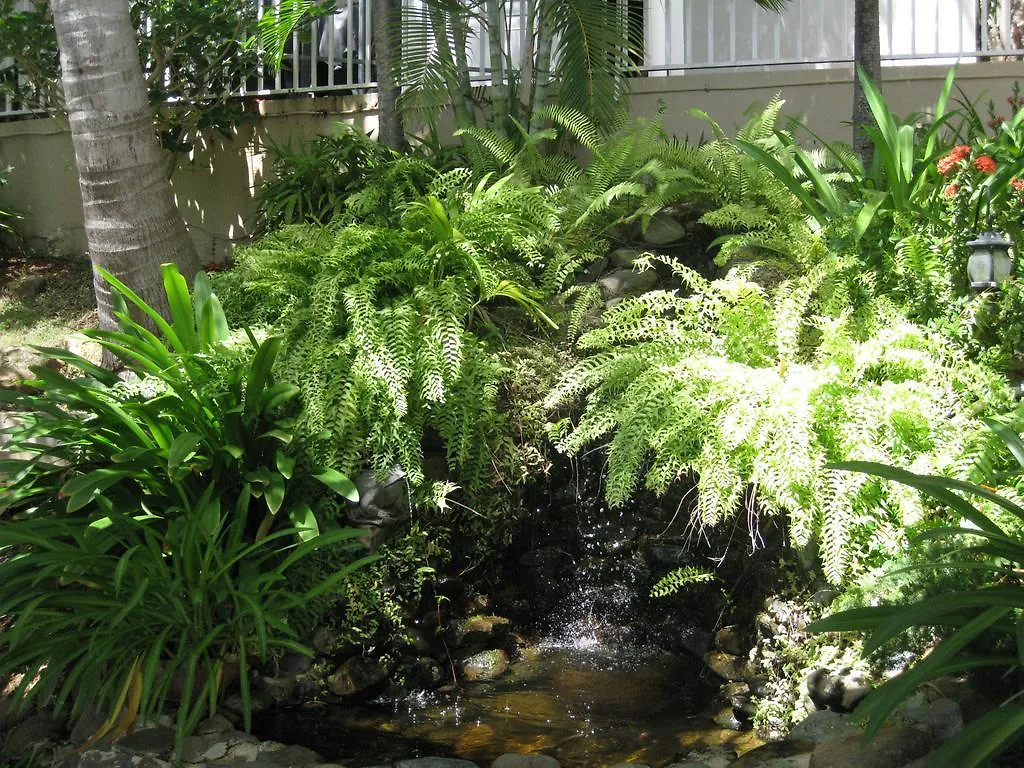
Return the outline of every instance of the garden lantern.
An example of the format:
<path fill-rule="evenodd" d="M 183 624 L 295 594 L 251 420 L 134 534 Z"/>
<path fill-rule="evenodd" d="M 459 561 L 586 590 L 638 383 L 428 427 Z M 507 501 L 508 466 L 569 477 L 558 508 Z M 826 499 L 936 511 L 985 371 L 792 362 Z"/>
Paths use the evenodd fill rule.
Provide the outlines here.
<path fill-rule="evenodd" d="M 966 243 L 970 251 L 967 267 L 971 288 L 979 290 L 995 289 L 1011 275 L 1013 263 L 1009 254 L 1014 242 L 994 231 L 989 230 L 981 233 L 976 239 Z"/>

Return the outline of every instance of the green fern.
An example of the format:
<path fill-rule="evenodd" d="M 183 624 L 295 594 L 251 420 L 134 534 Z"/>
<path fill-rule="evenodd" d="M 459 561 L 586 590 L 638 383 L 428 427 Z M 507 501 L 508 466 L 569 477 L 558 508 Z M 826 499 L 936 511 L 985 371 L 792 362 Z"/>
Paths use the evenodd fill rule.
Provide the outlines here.
<path fill-rule="evenodd" d="M 650 595 L 657 598 L 669 596 L 676 593 L 681 589 L 695 584 L 710 583 L 716 579 L 715 574 L 711 571 L 701 569 L 691 566 L 687 566 L 674 569 L 661 578 L 650 590 Z"/>

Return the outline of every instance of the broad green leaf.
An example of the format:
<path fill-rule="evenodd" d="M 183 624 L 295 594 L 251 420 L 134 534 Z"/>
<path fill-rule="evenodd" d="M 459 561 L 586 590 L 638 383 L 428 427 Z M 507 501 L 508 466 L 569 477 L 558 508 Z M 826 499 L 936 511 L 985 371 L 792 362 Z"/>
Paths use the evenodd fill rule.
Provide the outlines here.
<path fill-rule="evenodd" d="M 359 499 L 359 495 L 357 487 L 347 476 L 333 469 L 325 469 L 324 471 L 314 475 L 315 478 L 351 502 L 358 503 Z"/>

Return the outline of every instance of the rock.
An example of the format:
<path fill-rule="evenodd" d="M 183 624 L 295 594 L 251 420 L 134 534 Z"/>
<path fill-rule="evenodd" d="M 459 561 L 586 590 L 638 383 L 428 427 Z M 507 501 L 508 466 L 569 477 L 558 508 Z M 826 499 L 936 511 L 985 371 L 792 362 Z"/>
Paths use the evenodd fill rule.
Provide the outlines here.
<path fill-rule="evenodd" d="M 421 657 L 414 660 L 405 670 L 406 681 L 410 688 L 414 689 L 429 690 L 437 689 L 445 680 L 444 671 L 439 663 L 433 659 L 425 657 Z"/>
<path fill-rule="evenodd" d="M 605 270 L 609 263 L 607 258 L 602 258 L 589 264 L 577 273 L 574 280 L 578 284 L 586 284 L 595 282 Z"/>
<path fill-rule="evenodd" d="M 73 757 L 69 755 L 63 762 L 64 768 L 133 768 L 135 761 L 141 759 L 133 756 L 130 751 L 115 746 L 99 749 L 91 749 Z"/>
<path fill-rule="evenodd" d="M 228 751 L 227 758 L 230 761 L 240 761 L 251 762 L 256 760 L 259 754 L 259 744 L 243 742 L 232 746 Z"/>
<path fill-rule="evenodd" d="M 617 268 L 626 269 L 632 269 L 636 259 L 642 255 L 644 252 L 633 248 L 624 247 L 618 248 L 611 252 L 609 259 L 612 265 Z"/>
<path fill-rule="evenodd" d="M 196 735 L 187 737 L 182 744 L 181 758 L 183 762 L 194 763 L 215 761 L 224 757 L 228 750 L 228 734 L 215 733 L 200 736 Z"/>
<path fill-rule="evenodd" d="M 651 217 L 643 234 L 644 243 L 655 246 L 665 245 L 676 242 L 685 236 L 686 231 L 682 224 L 666 213 L 658 212 Z"/>
<path fill-rule="evenodd" d="M 747 660 L 742 657 L 718 651 L 713 651 L 705 655 L 705 661 L 708 667 L 716 674 L 726 680 L 733 681 L 745 681 L 754 674 Z"/>
<path fill-rule="evenodd" d="M 215 733 L 223 733 L 233 731 L 234 727 L 230 721 L 221 714 L 218 714 L 201 722 L 195 730 L 195 734 L 200 735 Z"/>
<path fill-rule="evenodd" d="M 175 729 L 168 726 L 156 726 L 149 728 L 141 729 L 125 735 L 117 741 L 117 746 L 135 753 L 159 756 L 164 755 L 169 756 L 173 752 L 175 741 Z"/>
<path fill-rule="evenodd" d="M 23 300 L 34 298 L 46 290 L 47 278 L 41 275 L 36 275 L 23 278 L 13 285 L 12 289 L 12 293 L 19 298 Z"/>
<path fill-rule="evenodd" d="M 714 722 L 724 729 L 739 731 L 745 729 L 744 723 L 738 719 L 732 707 L 728 706 L 720 709 L 714 716 Z"/>
<path fill-rule="evenodd" d="M 26 757 L 33 753 L 36 749 L 63 736 L 64 728 L 63 721 L 45 713 L 39 713 L 26 718 L 12 729 L 6 736 L 2 744 L 5 754 L 17 757 Z"/>
<path fill-rule="evenodd" d="M 549 756 L 536 754 L 521 754 L 507 753 L 500 756 L 492 762 L 491 768 L 561 768 L 560 762 L 554 758 Z"/>
<path fill-rule="evenodd" d="M 720 628 L 715 634 L 714 641 L 715 647 L 720 650 L 735 655 L 743 655 L 750 649 L 750 643 L 739 626 L 735 625 L 731 625 Z"/>
<path fill-rule="evenodd" d="M 827 710 L 818 710 L 811 713 L 792 728 L 789 737 L 794 740 L 818 743 L 836 738 L 840 738 L 860 733 L 860 729 L 850 721 L 847 715 Z"/>
<path fill-rule="evenodd" d="M 281 657 L 278 667 L 280 675 L 298 675 L 306 672 L 313 666 L 313 659 L 308 655 L 295 652 L 288 652 Z"/>
<path fill-rule="evenodd" d="M 45 365 L 49 367 L 57 367 L 56 361 L 48 360 L 38 352 L 27 347 L 11 347 L 0 350 L 0 388 L 11 388 L 19 386 L 22 381 L 35 378 L 35 374 L 29 369 L 33 366 Z"/>
<path fill-rule="evenodd" d="M 479 650 L 497 647 L 503 643 L 507 637 L 510 627 L 510 621 L 504 617 L 489 615 L 474 615 L 452 623 L 449 627 L 449 638 L 452 648 L 465 653 L 471 653 Z"/>
<path fill-rule="evenodd" d="M 859 733 L 823 742 L 816 747 L 809 762 L 809 768 L 897 768 L 927 753 L 934 742 L 930 735 L 917 729 L 901 727 L 885 727 L 880 730 L 870 742 L 865 745 Z"/>
<path fill-rule="evenodd" d="M 259 760 L 268 762 L 273 765 L 289 768 L 314 765 L 323 761 L 322 756 L 313 750 L 303 746 L 291 745 L 287 746 L 276 742 L 262 742 L 259 746 Z"/>
<path fill-rule="evenodd" d="M 509 664 L 508 654 L 501 648 L 479 652 L 461 662 L 461 673 L 464 678 L 471 681 L 496 679 L 507 671 Z"/>
<path fill-rule="evenodd" d="M 783 741 L 763 745 L 747 752 L 735 761 L 729 764 L 729 768 L 807 768 L 815 745 L 807 742 L 793 741 Z"/>
<path fill-rule="evenodd" d="M 297 685 L 297 681 L 295 675 L 282 675 L 274 677 L 266 676 L 261 678 L 262 689 L 268 694 L 273 702 L 278 705 L 290 704 L 293 701 Z"/>
<path fill-rule="evenodd" d="M 338 635 L 332 630 L 326 627 L 321 626 L 316 629 L 311 640 L 311 645 L 316 652 L 322 655 L 327 655 L 335 651 L 339 643 Z"/>
<path fill-rule="evenodd" d="M 613 768 L 650 768 L 650 766 L 646 764 L 637 763 L 633 762 L 626 762 L 624 763 L 618 763 L 610 767 Z"/>
<path fill-rule="evenodd" d="M 905 708 L 899 712 L 899 718 L 908 726 L 926 730 L 938 739 L 945 740 L 957 734 L 963 729 L 964 721 L 960 706 L 950 698 L 941 698 L 922 705 Z"/>
<path fill-rule="evenodd" d="M 653 270 L 636 271 L 629 269 L 619 269 L 599 279 L 598 284 L 601 288 L 603 298 L 607 300 L 629 294 L 640 294 L 654 289 L 660 281 L 659 275 Z"/>
<path fill-rule="evenodd" d="M 818 709 L 829 709 L 840 712 L 850 712 L 872 690 L 863 673 L 846 667 L 835 673 L 825 668 L 818 668 L 810 673 L 805 680 L 808 696 Z"/>
<path fill-rule="evenodd" d="M 329 686 L 331 692 L 335 695 L 344 697 L 357 696 L 372 696 L 382 688 L 386 680 L 386 675 L 383 669 L 374 661 L 365 657 L 357 656 L 346 660 L 331 678 Z"/>
<path fill-rule="evenodd" d="M 386 527 L 402 521 L 410 516 L 411 510 L 406 472 L 396 465 L 383 480 L 378 480 L 374 473 L 369 471 L 361 473 L 354 481 L 359 493 L 358 506 L 350 505 L 345 511 L 351 522 L 359 526 Z"/>
<path fill-rule="evenodd" d="M 401 760 L 395 763 L 395 768 L 479 768 L 476 764 L 469 761 L 459 759 L 438 757 L 423 757 L 419 758 Z"/>

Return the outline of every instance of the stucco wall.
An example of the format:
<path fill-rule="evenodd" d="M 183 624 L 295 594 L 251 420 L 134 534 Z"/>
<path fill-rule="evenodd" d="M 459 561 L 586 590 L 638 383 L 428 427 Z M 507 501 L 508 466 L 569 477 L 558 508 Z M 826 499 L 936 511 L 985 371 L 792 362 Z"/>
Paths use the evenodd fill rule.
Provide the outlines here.
<path fill-rule="evenodd" d="M 331 131 L 340 120 L 368 131 L 376 127 L 375 95 L 256 101 L 252 117 L 230 141 L 218 139 L 181 162 L 172 179 L 175 194 L 204 262 L 222 259 L 236 242 L 245 241 L 253 209 L 253 192 L 264 172 L 264 142 L 284 143 Z M 744 122 L 744 114 L 751 104 L 764 104 L 780 91 L 786 102 L 785 113 L 802 115 L 804 122 L 828 140 L 849 140 L 849 118 L 852 98 L 851 69 L 788 69 L 693 72 L 682 75 L 638 78 L 633 84 L 632 113 L 653 116 L 663 101 L 666 107 L 665 126 L 669 132 L 694 141 L 710 134 L 707 124 L 687 114 L 696 107 L 710 114 L 729 132 Z M 62 254 L 82 254 L 85 250 L 81 205 L 69 133 L 51 119 L 0 123 L 0 167 L 12 165 L 11 183 L 0 195 L 0 202 L 26 213 L 22 228 L 34 244 Z M 934 67 L 886 67 L 884 89 L 890 105 L 900 116 L 932 107 L 947 70 Z M 1024 67 L 1018 62 L 962 64 L 957 81 L 971 99 L 993 99 L 1002 106 L 1014 79 L 1024 79 Z"/>

